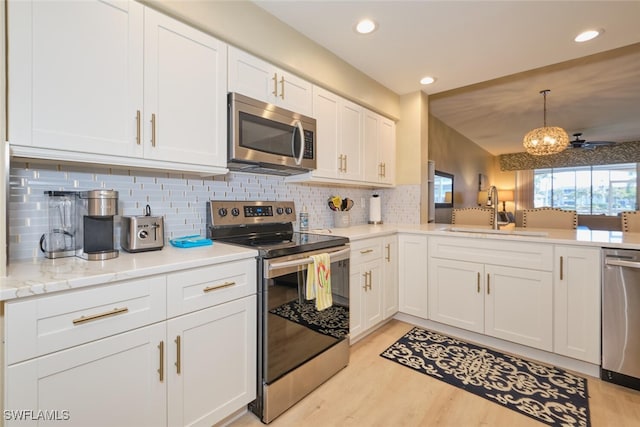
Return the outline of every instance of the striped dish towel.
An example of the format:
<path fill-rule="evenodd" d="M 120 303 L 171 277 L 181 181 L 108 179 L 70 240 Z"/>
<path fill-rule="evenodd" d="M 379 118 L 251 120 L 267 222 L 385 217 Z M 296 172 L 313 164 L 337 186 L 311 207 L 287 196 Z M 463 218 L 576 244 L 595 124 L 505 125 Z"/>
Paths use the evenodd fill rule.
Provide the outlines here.
<path fill-rule="evenodd" d="M 330 256 L 326 253 L 311 256 L 313 262 L 309 264 L 307 271 L 306 294 L 307 300 L 316 299 L 316 309 L 320 311 L 332 306 L 331 278 L 330 265 Z"/>

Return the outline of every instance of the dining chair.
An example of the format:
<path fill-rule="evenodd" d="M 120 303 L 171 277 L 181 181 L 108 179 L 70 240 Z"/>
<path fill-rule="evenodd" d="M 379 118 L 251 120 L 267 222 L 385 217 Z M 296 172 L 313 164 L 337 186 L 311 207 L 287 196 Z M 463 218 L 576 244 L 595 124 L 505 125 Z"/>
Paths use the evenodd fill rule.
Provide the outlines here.
<path fill-rule="evenodd" d="M 640 211 L 624 211 L 621 213 L 622 223 L 622 232 L 640 232 Z"/>
<path fill-rule="evenodd" d="M 494 211 L 492 208 L 474 207 L 470 207 L 468 208 L 454 208 L 452 211 L 452 224 L 461 225 L 474 225 L 493 226 L 494 222 Z"/>
<path fill-rule="evenodd" d="M 523 227 L 538 228 L 569 229 L 577 229 L 577 212 L 574 210 L 565 210 L 557 208 L 547 207 L 540 207 L 542 208 L 524 209 L 522 212 L 522 223 Z"/>

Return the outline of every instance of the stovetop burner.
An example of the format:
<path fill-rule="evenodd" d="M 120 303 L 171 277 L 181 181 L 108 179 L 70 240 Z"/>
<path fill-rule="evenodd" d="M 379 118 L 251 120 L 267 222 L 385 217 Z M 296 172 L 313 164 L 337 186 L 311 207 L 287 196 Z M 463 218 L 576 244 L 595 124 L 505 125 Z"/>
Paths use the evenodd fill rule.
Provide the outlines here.
<path fill-rule="evenodd" d="M 346 237 L 294 232 L 292 222 L 296 220 L 296 216 L 293 202 L 245 201 L 210 201 L 207 205 L 207 237 L 218 241 L 257 249 L 261 257 L 270 258 L 335 247 L 347 244 L 350 241 Z"/>

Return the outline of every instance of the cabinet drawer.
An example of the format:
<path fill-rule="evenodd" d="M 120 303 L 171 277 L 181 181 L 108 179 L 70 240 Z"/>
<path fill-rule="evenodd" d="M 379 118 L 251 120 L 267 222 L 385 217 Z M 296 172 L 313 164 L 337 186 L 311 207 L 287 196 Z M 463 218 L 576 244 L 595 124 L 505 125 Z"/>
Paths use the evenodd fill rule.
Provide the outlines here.
<path fill-rule="evenodd" d="M 255 259 L 242 260 L 172 273 L 167 276 L 168 318 L 212 306 L 256 293 L 257 281 L 257 268 Z"/>
<path fill-rule="evenodd" d="M 382 239 L 375 238 L 352 242 L 350 243 L 351 249 L 351 263 L 357 264 L 367 262 L 373 260 L 382 258 Z"/>
<path fill-rule="evenodd" d="M 494 240 L 452 237 L 429 237 L 429 256 L 433 257 L 498 265 L 546 271 L 553 271 L 553 245 L 544 243 L 518 242 L 503 240 Z"/>
<path fill-rule="evenodd" d="M 127 281 L 48 296 L 36 297 L 25 300 L 6 302 L 6 340 L 12 344 L 7 346 L 7 365 L 34 357 L 95 340 L 166 319 L 166 281 L 164 275 L 137 280 Z"/>

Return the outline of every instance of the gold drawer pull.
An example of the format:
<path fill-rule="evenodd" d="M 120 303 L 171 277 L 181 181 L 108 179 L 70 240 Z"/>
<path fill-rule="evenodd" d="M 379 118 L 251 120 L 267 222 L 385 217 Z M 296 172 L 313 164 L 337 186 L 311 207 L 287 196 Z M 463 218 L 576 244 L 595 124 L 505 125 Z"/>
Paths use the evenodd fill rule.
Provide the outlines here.
<path fill-rule="evenodd" d="M 82 316 L 72 321 L 74 325 L 76 325 L 112 316 L 120 314 L 127 313 L 129 308 L 124 307 L 122 308 L 115 308 L 110 311 L 92 315 L 86 316 Z"/>
<path fill-rule="evenodd" d="M 203 292 L 207 293 L 217 289 L 225 288 L 228 287 L 233 286 L 237 283 L 234 281 L 230 281 L 232 282 L 226 282 L 220 285 L 217 285 L 209 286 L 203 289 Z"/>
<path fill-rule="evenodd" d="M 366 250 L 362 250 L 361 249 L 360 254 L 365 254 L 373 252 L 373 249 L 368 249 Z"/>
<path fill-rule="evenodd" d="M 176 360 L 175 364 L 176 368 L 176 372 L 178 375 L 181 374 L 181 337 L 182 336 L 178 335 L 175 340 L 176 346 Z"/>
<path fill-rule="evenodd" d="M 162 382 L 164 381 L 164 341 L 160 341 L 159 346 L 158 344 L 159 354 L 159 368 L 157 371 L 159 375 L 159 381 Z"/>

